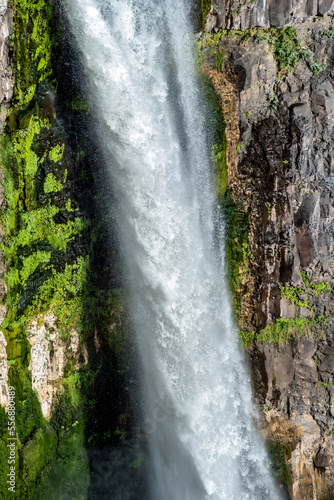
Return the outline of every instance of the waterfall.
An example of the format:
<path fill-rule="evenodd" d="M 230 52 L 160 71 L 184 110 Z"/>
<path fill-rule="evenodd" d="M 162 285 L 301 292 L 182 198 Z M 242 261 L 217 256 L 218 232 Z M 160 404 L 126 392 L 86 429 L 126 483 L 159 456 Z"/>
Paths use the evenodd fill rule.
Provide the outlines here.
<path fill-rule="evenodd" d="M 187 0 L 66 0 L 66 10 L 89 80 L 89 90 L 101 136 L 101 143 L 117 198 L 121 244 L 127 276 L 131 312 L 142 366 L 141 381 L 151 468 L 151 498 L 155 500 L 259 500 L 278 499 L 265 448 L 257 430 L 256 414 L 252 402 L 249 376 L 234 324 L 224 270 L 222 227 L 213 193 L 211 164 L 208 146 L 206 116 L 196 83 Z"/>

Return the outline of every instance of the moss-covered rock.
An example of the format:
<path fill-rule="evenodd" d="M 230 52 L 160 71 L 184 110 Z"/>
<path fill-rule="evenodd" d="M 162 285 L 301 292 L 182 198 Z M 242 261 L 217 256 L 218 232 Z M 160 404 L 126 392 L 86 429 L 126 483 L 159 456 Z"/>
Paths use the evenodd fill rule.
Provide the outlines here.
<path fill-rule="evenodd" d="M 116 242 L 113 258 L 109 258 L 110 248 L 107 238 L 107 228 L 110 224 L 105 210 L 96 209 L 97 201 L 92 172 L 96 147 L 90 140 L 91 119 L 89 106 L 80 86 L 62 79 L 64 56 L 70 45 L 68 30 L 64 29 L 60 3 L 49 0 L 30 1 L 13 0 L 15 27 L 13 38 L 15 81 L 15 91 L 4 134 L 1 138 L 1 156 L 4 169 L 4 194 L 6 203 L 0 214 L 5 233 L 2 249 L 7 269 L 5 277 L 7 287 L 6 302 L 8 311 L 2 326 L 7 341 L 8 381 L 16 390 L 16 498 L 36 499 L 55 498 L 86 498 L 89 481 L 89 467 L 86 446 L 118 441 L 119 416 L 125 414 L 123 403 L 114 404 L 119 398 L 129 366 L 127 355 L 129 345 L 121 286 L 115 271 L 118 262 Z M 31 325 L 37 323 L 37 329 L 42 327 L 46 315 L 54 317 L 53 335 L 60 335 L 67 362 L 63 376 L 54 382 L 56 398 L 52 402 L 50 422 L 43 415 L 38 393 L 33 389 L 30 349 Z M 0 416 L 4 431 L 0 439 L 0 464 L 3 471 L 7 470 L 8 451 L 6 447 L 6 413 L 0 407 Z M 0 498 L 13 498 L 3 474 L 0 480 Z M 73 358 L 71 347 L 73 330 L 79 337 L 79 354 Z M 81 134 L 73 134 L 73 121 Z M 50 341 L 50 358 L 54 352 Z M 104 397 L 109 389 L 111 398 Z"/>

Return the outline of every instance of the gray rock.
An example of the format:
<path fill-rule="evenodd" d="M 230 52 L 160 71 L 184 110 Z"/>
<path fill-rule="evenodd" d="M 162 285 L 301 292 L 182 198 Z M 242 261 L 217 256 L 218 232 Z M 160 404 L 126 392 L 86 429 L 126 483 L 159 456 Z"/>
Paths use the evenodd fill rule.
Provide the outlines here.
<path fill-rule="evenodd" d="M 329 466 L 330 466 L 333 460 L 333 456 L 327 453 L 323 450 L 320 448 L 314 459 L 315 466 L 319 468 L 325 468 Z"/>
<path fill-rule="evenodd" d="M 310 18 L 320 15 L 332 14 L 334 9 L 334 0 L 255 0 L 253 3 L 242 0 L 237 0 L 233 2 L 226 0 L 212 0 L 212 5 L 217 5 L 220 13 L 218 16 L 215 10 L 210 13 L 206 27 L 208 29 L 212 29 L 216 26 L 225 29 L 240 29 L 244 30 L 256 27 L 268 28 L 270 26 L 282 27 L 292 25 L 297 25 Z"/>

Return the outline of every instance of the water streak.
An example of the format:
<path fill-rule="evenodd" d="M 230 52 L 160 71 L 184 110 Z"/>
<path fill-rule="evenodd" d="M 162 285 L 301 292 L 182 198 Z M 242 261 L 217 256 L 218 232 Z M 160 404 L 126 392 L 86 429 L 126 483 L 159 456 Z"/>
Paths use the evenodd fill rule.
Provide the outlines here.
<path fill-rule="evenodd" d="M 155 500 L 245 500 L 278 499 L 264 446 L 257 432 L 249 379 L 244 358 L 239 348 L 224 276 L 223 252 L 216 249 L 219 236 L 216 204 L 213 193 L 205 114 L 196 84 L 186 0 L 66 0 L 69 19 L 89 76 L 90 92 L 97 118 L 103 129 L 103 148 L 117 196 L 120 222 L 121 242 L 127 271 L 131 300 L 130 306 L 143 368 L 142 383 L 147 420 L 155 423 L 148 433 L 152 466 L 151 497 Z"/>

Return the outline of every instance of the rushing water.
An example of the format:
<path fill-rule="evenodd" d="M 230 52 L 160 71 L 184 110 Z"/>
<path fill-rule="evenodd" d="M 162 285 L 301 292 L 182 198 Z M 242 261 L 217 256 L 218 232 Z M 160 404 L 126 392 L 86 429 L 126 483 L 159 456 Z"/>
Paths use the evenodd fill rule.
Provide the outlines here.
<path fill-rule="evenodd" d="M 205 117 L 194 73 L 186 0 L 66 0 L 69 19 L 89 77 L 90 92 L 98 123 L 103 131 L 101 141 L 117 196 L 120 223 L 121 243 L 126 267 L 131 300 L 130 304 L 142 366 L 142 386 L 151 464 L 151 498 L 155 500 L 246 500 L 279 499 L 270 472 L 270 464 L 256 427 L 256 416 L 252 405 L 249 376 L 239 347 L 224 276 L 224 263 L 217 207 L 213 194 Z"/>

